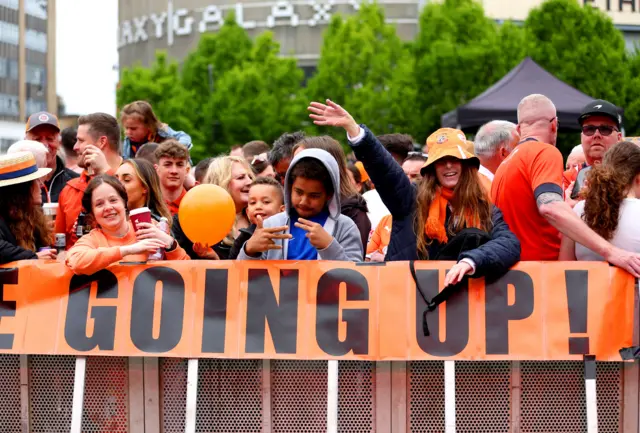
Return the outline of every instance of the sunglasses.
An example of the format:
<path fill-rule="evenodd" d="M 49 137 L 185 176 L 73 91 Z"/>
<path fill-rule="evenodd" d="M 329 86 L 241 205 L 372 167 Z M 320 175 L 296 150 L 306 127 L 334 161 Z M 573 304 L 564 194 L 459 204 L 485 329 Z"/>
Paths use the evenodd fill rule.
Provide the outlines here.
<path fill-rule="evenodd" d="M 614 131 L 617 132 L 619 131 L 615 127 L 607 125 L 590 125 L 582 127 L 582 133 L 586 136 L 593 136 L 598 130 L 602 136 L 610 136 Z"/>

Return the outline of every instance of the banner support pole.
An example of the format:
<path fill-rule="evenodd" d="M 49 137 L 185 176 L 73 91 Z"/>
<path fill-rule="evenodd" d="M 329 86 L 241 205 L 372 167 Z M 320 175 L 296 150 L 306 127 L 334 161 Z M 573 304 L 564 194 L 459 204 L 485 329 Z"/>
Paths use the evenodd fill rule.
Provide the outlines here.
<path fill-rule="evenodd" d="M 74 385 L 72 409 L 71 426 L 70 433 L 81 433 L 84 396 L 86 368 L 86 357 L 82 356 L 76 356 Z"/>
<path fill-rule="evenodd" d="M 198 358 L 188 360 L 187 387 L 186 410 L 185 429 L 185 433 L 196 433 L 196 416 L 197 402 L 198 380 Z"/>
<path fill-rule="evenodd" d="M 587 422 L 587 433 L 598 433 L 597 399 L 596 378 L 596 364 L 594 356 L 584 356 L 585 387 Z"/>
<path fill-rule="evenodd" d="M 327 433 L 338 433 L 338 389 L 339 365 L 337 360 L 329 360 L 328 363 L 327 386 Z"/>
<path fill-rule="evenodd" d="M 455 392 L 455 361 L 448 360 L 444 362 L 445 400 L 445 433 L 456 433 L 456 415 Z"/>

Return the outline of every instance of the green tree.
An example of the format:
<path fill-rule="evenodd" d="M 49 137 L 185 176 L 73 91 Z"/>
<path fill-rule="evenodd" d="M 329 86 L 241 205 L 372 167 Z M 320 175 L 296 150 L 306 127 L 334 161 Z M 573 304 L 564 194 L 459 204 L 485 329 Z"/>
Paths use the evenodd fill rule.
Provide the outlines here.
<path fill-rule="evenodd" d="M 223 74 L 216 84 L 216 89 L 205 108 L 205 117 L 214 120 L 218 127 L 210 129 L 207 138 L 207 143 L 217 143 L 211 150 L 218 152 L 233 144 L 258 139 L 269 142 L 274 140 L 285 131 L 298 130 L 305 119 L 305 101 L 300 97 L 303 72 L 297 67 L 295 59 L 279 57 L 279 44 L 273 40 L 273 35 L 269 32 L 265 32 L 256 39 L 248 59 Z"/>
<path fill-rule="evenodd" d="M 131 102 L 138 100 L 145 100 L 151 104 L 156 115 L 162 122 L 170 125 L 173 129 L 187 132 L 192 138 L 196 151 L 202 147 L 203 136 L 195 126 L 194 119 L 199 109 L 194 102 L 194 94 L 183 87 L 181 83 L 178 64 L 168 60 L 165 52 L 157 52 L 155 61 L 150 68 L 145 68 L 139 65 L 126 69 L 122 71 L 116 94 L 116 100 L 118 109 Z"/>
<path fill-rule="evenodd" d="M 611 19 L 598 9 L 588 6 L 582 6 L 574 0 L 547 0 L 539 7 L 531 10 L 525 22 L 525 30 L 530 43 L 529 54 L 539 64 L 555 76 L 593 98 L 602 98 L 622 107 L 628 102 L 627 93 L 630 79 L 628 58 L 622 33 L 615 27 Z M 558 148 L 566 155 L 579 140 L 576 134 L 570 133 L 559 136 Z M 552 100 L 554 95 L 548 95 Z"/>
<path fill-rule="evenodd" d="M 209 99 L 212 92 L 211 85 L 215 88 L 218 80 L 228 71 L 244 62 L 249 58 L 253 44 L 246 31 L 235 21 L 235 15 L 232 13 L 226 16 L 224 23 L 216 33 L 206 33 L 202 35 L 195 50 L 189 53 L 185 59 L 182 71 L 182 80 L 185 87 L 194 92 L 196 101 L 204 105 Z"/>
<path fill-rule="evenodd" d="M 406 118 L 406 113 L 412 112 L 413 87 L 407 80 L 407 76 L 411 81 L 412 62 L 407 50 L 398 36 L 394 27 L 385 23 L 383 10 L 379 5 L 363 3 L 356 14 L 345 18 L 337 15 L 333 17 L 324 35 L 320 58 L 316 73 L 308 82 L 307 94 L 309 100 L 322 100 L 329 98 L 347 107 L 354 116 L 364 122 L 378 133 L 391 132 L 409 123 Z M 343 138 L 342 133 L 322 128 L 321 133 L 336 134 Z M 309 127 L 310 132 L 318 132 L 318 128 Z M 399 85 L 407 85 L 407 89 L 396 88 Z"/>
<path fill-rule="evenodd" d="M 626 82 L 626 98 L 624 108 L 624 119 L 625 131 L 627 136 L 640 136 L 640 51 L 636 48 L 633 52 L 628 54 L 627 65 L 628 63 L 629 76 Z"/>
<path fill-rule="evenodd" d="M 494 22 L 485 16 L 482 6 L 474 0 L 445 0 L 441 3 L 431 2 L 426 5 L 420 16 L 420 30 L 415 42 L 414 52 L 415 58 L 415 83 L 417 96 L 414 109 L 417 113 L 412 132 L 415 138 L 422 141 L 432 132 L 440 127 L 443 114 L 472 99 L 497 81 L 523 58 L 524 51 L 517 43 L 524 39 L 519 29 L 510 23 L 501 28 Z M 514 43 L 507 38 L 514 38 Z"/>

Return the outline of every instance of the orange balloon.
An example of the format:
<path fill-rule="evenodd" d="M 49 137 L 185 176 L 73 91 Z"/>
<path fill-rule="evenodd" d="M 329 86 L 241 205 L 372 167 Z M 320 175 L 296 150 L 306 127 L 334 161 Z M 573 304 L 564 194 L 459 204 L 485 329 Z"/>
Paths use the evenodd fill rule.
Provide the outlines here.
<path fill-rule="evenodd" d="M 179 209 L 179 222 L 184 233 L 192 242 L 206 244 L 212 246 L 224 239 L 233 227 L 236 215 L 234 202 L 226 190 L 216 185 L 210 184 L 201 184 L 189 190 L 182 200 Z"/>

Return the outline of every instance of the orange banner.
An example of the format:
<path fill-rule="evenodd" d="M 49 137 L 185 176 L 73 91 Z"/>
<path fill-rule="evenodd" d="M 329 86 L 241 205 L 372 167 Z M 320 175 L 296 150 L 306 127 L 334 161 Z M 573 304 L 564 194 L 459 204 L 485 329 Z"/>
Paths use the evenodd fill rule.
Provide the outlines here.
<path fill-rule="evenodd" d="M 26 261 L 0 267 L 0 353 L 140 356 L 305 359 L 414 360 L 439 359 L 474 360 L 569 360 L 593 354 L 598 360 L 620 361 L 619 350 L 632 345 L 634 317 L 634 279 L 628 274 L 604 263 L 552 263 L 522 262 L 499 280 L 485 284 L 483 279 L 471 279 L 452 294 L 443 304 L 424 315 L 426 304 L 416 287 L 407 262 L 368 264 L 311 261 L 307 262 L 202 261 L 160 262 L 148 265 L 122 263 L 91 276 L 74 276 L 63 264 Z M 450 262 L 415 262 L 416 277 L 428 300 L 440 292 Z"/>

